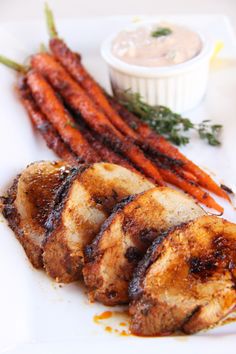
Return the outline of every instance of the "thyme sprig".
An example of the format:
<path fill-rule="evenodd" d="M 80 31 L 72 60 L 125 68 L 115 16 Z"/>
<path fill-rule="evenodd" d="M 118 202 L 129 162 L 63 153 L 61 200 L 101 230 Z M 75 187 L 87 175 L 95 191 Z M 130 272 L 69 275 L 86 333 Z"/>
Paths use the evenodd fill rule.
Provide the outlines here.
<path fill-rule="evenodd" d="M 209 145 L 213 146 L 217 146 L 221 144 L 219 137 L 222 129 L 222 125 L 216 124 L 211 124 L 210 120 L 204 120 L 199 124 L 195 124 L 188 119 L 181 116 L 180 114 L 172 112 L 168 107 L 162 106 L 152 106 L 144 102 L 140 94 L 138 93 L 131 93 L 129 90 L 122 93 L 122 99 L 120 99 L 120 103 L 124 105 L 129 111 L 137 115 L 142 120 L 148 124 L 153 130 L 162 135 L 177 146 L 189 144 L 190 139 L 185 132 L 196 130 L 200 138 L 208 142 Z"/>

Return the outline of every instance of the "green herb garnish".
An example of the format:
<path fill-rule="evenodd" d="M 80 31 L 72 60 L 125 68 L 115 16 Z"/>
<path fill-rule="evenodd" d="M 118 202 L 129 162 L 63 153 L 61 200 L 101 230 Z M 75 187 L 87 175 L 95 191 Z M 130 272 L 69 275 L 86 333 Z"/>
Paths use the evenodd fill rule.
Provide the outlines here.
<path fill-rule="evenodd" d="M 158 37 L 170 35 L 172 32 L 172 30 L 168 28 L 162 27 L 158 27 L 157 30 L 153 31 L 151 34 L 151 36 L 156 38 Z"/>
<path fill-rule="evenodd" d="M 131 112 L 137 115 L 142 120 L 150 126 L 153 130 L 162 135 L 177 146 L 188 144 L 190 139 L 184 132 L 187 132 L 191 130 L 197 131 L 200 138 L 207 141 L 209 145 L 216 146 L 220 145 L 219 136 L 223 125 L 215 124 L 217 125 L 211 125 L 209 120 L 205 120 L 198 124 L 194 124 L 187 118 L 182 117 L 181 115 L 173 112 L 168 108 L 164 106 L 152 106 L 144 102 L 140 94 L 138 93 L 132 93 L 128 90 L 123 93 L 120 102 L 122 104 Z"/>
<path fill-rule="evenodd" d="M 223 126 L 218 124 L 212 125 L 210 124 L 210 120 L 204 120 L 203 122 L 198 125 L 198 132 L 201 139 L 206 139 L 210 145 L 215 146 L 221 145 L 220 144 L 220 140 L 219 142 L 218 137 L 221 131 L 222 127 Z"/>

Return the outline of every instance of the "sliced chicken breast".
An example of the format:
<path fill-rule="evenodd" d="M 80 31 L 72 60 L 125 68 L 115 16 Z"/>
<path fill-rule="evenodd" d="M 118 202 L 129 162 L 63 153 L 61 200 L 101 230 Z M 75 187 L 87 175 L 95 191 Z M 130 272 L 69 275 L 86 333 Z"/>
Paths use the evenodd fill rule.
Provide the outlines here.
<path fill-rule="evenodd" d="M 130 285 L 129 291 L 132 301 L 130 306 L 131 322 L 131 332 L 137 335 L 146 336 L 167 335 L 180 330 L 188 334 L 196 332 L 214 325 L 232 311 L 236 305 L 236 225 L 217 217 L 211 216 L 203 216 L 191 222 L 184 224 L 157 238 L 136 270 Z"/>
<path fill-rule="evenodd" d="M 132 194 L 139 193 L 154 187 L 153 184 L 141 176 L 123 167 L 114 164 L 106 163 L 96 163 L 89 166 L 85 166 L 74 170 L 63 183 L 57 194 L 53 208 L 46 224 L 48 229 L 48 233 L 44 247 L 44 252 L 43 257 L 45 268 L 48 274 L 59 282 L 63 282 L 67 283 L 79 279 L 82 273 L 82 268 L 84 264 L 84 257 L 83 252 L 86 245 L 90 243 L 99 231 L 102 224 L 110 214 L 114 206 L 124 198 Z"/>
<path fill-rule="evenodd" d="M 70 172 L 68 165 L 64 162 L 47 162 L 44 161 L 31 164 L 17 177 L 8 192 L 6 198 L 3 198 L 3 214 L 8 221 L 9 225 L 22 245 L 29 259 L 34 267 L 39 268 L 43 268 L 42 253 L 43 251 L 42 246 L 46 231 L 44 224 L 47 219 L 51 206 L 57 190 L 65 178 Z"/>
<path fill-rule="evenodd" d="M 85 257 L 86 263 L 83 271 L 84 279 L 90 293 L 90 297 L 107 305 L 115 305 L 128 302 L 128 285 L 138 261 L 142 258 L 145 252 L 155 238 L 161 233 L 176 225 L 192 220 L 200 216 L 205 214 L 202 208 L 191 198 L 185 194 L 167 187 L 160 187 L 147 191 L 137 196 L 132 196 L 117 206 L 110 217 L 103 225 L 100 232 L 91 244 L 85 248 Z"/>

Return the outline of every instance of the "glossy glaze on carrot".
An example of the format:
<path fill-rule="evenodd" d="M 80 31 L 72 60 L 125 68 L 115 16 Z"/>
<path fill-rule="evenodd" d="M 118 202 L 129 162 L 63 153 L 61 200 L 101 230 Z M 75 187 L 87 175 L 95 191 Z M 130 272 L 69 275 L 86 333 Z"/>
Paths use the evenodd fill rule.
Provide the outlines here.
<path fill-rule="evenodd" d="M 81 162 L 96 162 L 101 160 L 99 156 L 90 146 L 86 140 L 78 130 L 73 126 L 74 122 L 72 118 L 69 114 L 64 107 L 62 103 L 58 98 L 52 88 L 42 76 L 41 74 L 34 70 L 32 70 L 27 73 L 27 83 L 38 106 L 42 111 L 53 126 L 60 135 L 66 144 L 70 145 L 71 149 L 78 157 Z"/>
<path fill-rule="evenodd" d="M 180 188 L 192 196 L 199 202 L 210 208 L 217 210 L 218 212 L 222 214 L 224 210 L 208 193 L 204 191 L 196 184 L 192 182 L 190 182 L 182 178 L 176 173 L 167 169 L 166 169 L 159 167 L 160 172 L 165 180 L 165 181 L 174 185 Z"/>
<path fill-rule="evenodd" d="M 91 98 L 106 115 L 114 126 L 123 133 L 137 140 L 137 134 L 129 126 L 119 115 L 112 107 L 108 101 L 103 91 L 99 85 L 92 77 L 87 71 L 84 67 L 81 62 L 81 57 L 77 54 L 71 51 L 62 39 L 58 38 L 52 38 L 49 43 L 51 51 L 56 58 L 65 68 L 78 83 L 84 88 Z"/>
<path fill-rule="evenodd" d="M 56 153 L 61 159 L 66 161 L 72 165 L 77 165 L 78 161 L 77 157 L 71 150 L 69 146 L 64 143 L 64 142 L 42 112 L 39 109 L 34 101 L 29 89 L 26 84 L 27 83 L 22 81 L 17 87 L 17 91 L 19 95 L 20 99 L 26 110 L 34 126 L 44 139 L 48 147 Z"/>

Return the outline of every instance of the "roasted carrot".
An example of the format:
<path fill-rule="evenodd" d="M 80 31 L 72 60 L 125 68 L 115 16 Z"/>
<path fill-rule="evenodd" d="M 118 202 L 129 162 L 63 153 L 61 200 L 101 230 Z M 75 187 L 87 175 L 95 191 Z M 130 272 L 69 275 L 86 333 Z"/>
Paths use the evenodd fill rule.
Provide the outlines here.
<path fill-rule="evenodd" d="M 49 44 L 52 52 L 56 58 L 68 72 L 85 90 L 91 98 L 97 105 L 107 116 L 112 123 L 120 132 L 134 140 L 142 149 L 147 150 L 151 148 L 133 128 L 129 126 L 119 114 L 119 113 L 110 103 L 105 92 L 88 72 L 81 62 L 81 56 L 69 49 L 65 42 L 60 38 L 58 37 L 58 33 L 56 28 L 53 14 L 50 8 L 46 4 L 45 13 L 50 40 Z M 178 164 L 179 162 L 161 153 L 154 149 L 155 150 L 155 154 L 165 159 L 166 162 L 173 164 Z"/>
<path fill-rule="evenodd" d="M 58 38 L 54 38 L 50 40 L 50 48 L 53 54 L 56 58 L 65 68 L 71 75 L 86 91 L 90 97 L 97 105 L 106 115 L 115 127 L 125 134 L 137 140 L 136 132 L 131 128 L 124 121 L 118 114 L 111 106 L 108 101 L 103 91 L 93 78 L 90 75 L 86 70 L 82 64 L 80 56 L 70 50 L 66 45 L 64 41 Z"/>
<path fill-rule="evenodd" d="M 31 69 L 26 76 L 28 85 L 37 104 L 41 110 L 57 131 L 63 139 L 65 143 L 69 145 L 74 153 L 77 155 L 81 162 L 96 162 L 100 160 L 99 156 L 90 146 L 86 140 L 78 130 L 74 126 L 74 122 L 72 118 L 69 114 L 65 109 L 63 105 L 58 98 L 51 87 L 41 75 L 37 72 Z"/>
<path fill-rule="evenodd" d="M 199 184 L 203 187 L 221 197 L 230 201 L 230 199 L 226 192 L 221 189 L 217 184 L 207 173 L 202 170 L 195 164 L 190 160 L 188 159 L 165 139 L 162 137 L 157 138 L 157 134 L 152 134 L 156 136 L 149 136 L 149 141 L 153 141 L 153 145 L 155 141 L 156 146 L 159 146 L 159 150 L 162 152 L 167 154 L 173 158 L 179 159 L 183 161 L 184 163 L 184 169 L 195 175 L 197 179 Z"/>
<path fill-rule="evenodd" d="M 39 111 L 30 94 L 29 90 L 21 86 L 19 89 L 22 101 L 26 108 L 30 116 L 33 121 L 37 126 L 41 132 L 45 133 L 44 136 L 46 139 L 53 138 L 51 147 L 56 154 L 70 163 L 77 163 L 75 156 L 61 139 L 54 129 L 50 125 L 44 115 Z M 189 183 L 179 176 L 171 171 L 160 167 L 159 168 L 166 181 L 180 187 L 196 198 L 199 201 L 207 206 L 215 209 L 221 212 L 222 210 L 207 193 L 204 192 L 194 184 Z M 86 137 L 88 141 L 93 147 L 98 149 L 105 161 L 114 163 L 118 163 L 122 165 L 127 168 L 131 168 L 128 162 L 121 158 L 117 160 L 118 155 L 111 151 L 105 147 L 85 128 L 83 128 L 83 133 Z"/>
<path fill-rule="evenodd" d="M 205 188 L 215 193 L 215 194 L 228 200 L 230 199 L 226 192 L 221 189 L 213 180 L 207 173 L 202 170 L 195 164 L 190 160 L 188 159 L 176 148 L 163 137 L 153 131 L 150 127 L 129 111 L 124 107 L 114 100 L 115 99 L 109 98 L 111 104 L 115 107 L 126 122 L 132 127 L 146 140 L 148 144 L 162 153 L 167 155 L 175 160 L 181 161 L 184 169 L 195 175 L 200 185 Z"/>
<path fill-rule="evenodd" d="M 38 130 L 45 140 L 49 148 L 53 150 L 59 157 L 73 165 L 78 164 L 77 157 L 63 141 L 44 115 L 39 109 L 34 101 L 30 91 L 27 85 L 25 80 L 20 80 L 17 88 L 21 101 L 26 109 L 33 124 L 36 129 Z M 91 146 L 98 152 L 104 162 L 105 161 L 121 165 L 135 172 L 138 172 L 129 162 L 117 154 L 110 150 L 91 134 L 84 126 L 81 132 L 85 137 Z"/>
<path fill-rule="evenodd" d="M 64 67 L 73 78 L 81 85 L 92 100 L 96 103 L 97 107 L 103 111 L 109 119 L 112 124 L 123 134 L 129 137 L 140 146 L 145 150 L 155 150 L 155 155 L 165 159 L 169 163 L 174 164 L 178 164 L 179 162 L 161 153 L 152 147 L 148 145 L 148 143 L 133 129 L 125 121 L 112 106 L 108 100 L 103 90 L 95 80 L 91 76 L 84 67 L 81 62 L 81 58 L 78 54 L 71 51 L 67 46 L 63 40 L 56 37 L 50 40 L 50 47 L 53 53 L 56 58 Z"/>
<path fill-rule="evenodd" d="M 59 135 L 46 118 L 42 112 L 38 108 L 26 84 L 22 84 L 22 82 L 17 88 L 21 101 L 26 109 L 32 122 L 34 126 L 40 133 L 46 141 L 48 147 L 54 151 L 59 157 L 73 165 L 78 164 L 77 157 L 63 141 Z M 89 131 L 84 128 L 81 132 L 85 137 L 90 145 L 98 152 L 102 159 L 102 161 L 119 164 L 136 172 L 137 172 L 131 164 L 126 160 L 117 154 L 110 150 L 104 145 L 97 140 L 95 138 Z"/>
<path fill-rule="evenodd" d="M 182 178 L 176 173 L 167 169 L 166 169 L 159 167 L 159 170 L 166 182 L 170 183 L 178 187 L 186 192 L 192 196 L 198 201 L 208 207 L 216 210 L 222 214 L 224 210 L 208 193 L 204 191 L 196 184 L 192 182 L 192 183 L 189 182 Z"/>
<path fill-rule="evenodd" d="M 172 170 L 177 172 L 178 174 L 178 175 L 187 180 L 195 183 L 198 183 L 198 181 L 195 175 L 194 175 L 190 172 L 185 170 L 178 167 L 173 167 Z"/>
<path fill-rule="evenodd" d="M 112 108 L 99 84 L 94 80 L 84 67 L 81 62 L 81 56 L 74 52 L 70 50 L 66 44 L 62 39 L 58 37 L 58 33 L 56 28 L 54 19 L 53 14 L 50 8 L 46 4 L 45 9 L 45 14 L 47 23 L 48 31 L 50 38 L 49 46 L 53 54 L 56 58 L 65 68 L 70 74 L 86 91 L 91 98 L 98 106 L 107 116 L 114 126 L 123 133 L 131 137 L 136 138 L 136 133 L 130 128 L 128 124 L 121 119 L 116 111 Z"/>
<path fill-rule="evenodd" d="M 77 157 L 63 141 L 56 131 L 48 121 L 43 113 L 39 109 L 34 101 L 29 89 L 24 81 L 21 80 L 21 83 L 17 87 L 17 91 L 19 95 L 20 99 L 26 110 L 33 124 L 36 129 L 42 136 L 46 142 L 47 146 L 51 149 L 62 159 L 68 162 L 72 165 L 77 165 L 78 163 Z"/>
<path fill-rule="evenodd" d="M 91 98 L 97 105 L 99 109 L 102 109 L 109 119 L 112 124 L 123 134 L 131 138 L 132 139 L 145 150 L 149 150 L 150 148 L 147 143 L 143 141 L 142 137 L 124 121 L 117 111 L 117 110 L 112 107 L 104 91 L 96 81 L 92 77 L 81 63 L 81 56 L 70 50 L 64 41 L 58 37 L 58 33 L 55 24 L 53 14 L 49 7 L 46 5 L 45 12 L 50 40 L 49 44 L 52 52 L 56 58 L 68 72 L 85 90 Z M 178 162 L 155 150 L 156 155 L 166 159 L 165 161 L 172 164 L 177 164 Z"/>
<path fill-rule="evenodd" d="M 141 173 L 139 171 L 135 169 L 133 165 L 126 159 L 112 150 L 110 149 L 100 141 L 99 141 L 98 137 L 94 136 L 96 135 L 90 131 L 86 128 L 83 127 L 81 130 L 87 140 L 96 151 L 98 151 L 98 152 L 102 159 L 102 161 L 117 164 L 127 168 L 128 169 L 134 172 L 139 173 Z"/>
<path fill-rule="evenodd" d="M 41 53 L 33 56 L 31 59 L 31 63 L 32 67 L 39 71 L 49 81 L 56 91 L 58 91 L 64 100 L 75 112 L 79 112 L 88 125 L 101 136 L 106 143 L 111 145 L 114 150 L 119 152 L 130 159 L 145 175 L 153 179 L 157 184 L 161 185 L 165 184 L 156 166 L 147 158 L 145 156 L 142 151 L 129 140 L 124 137 L 111 123 L 103 112 L 99 110 L 90 98 L 76 81 L 74 81 L 61 65 L 51 56 L 45 53 Z"/>

